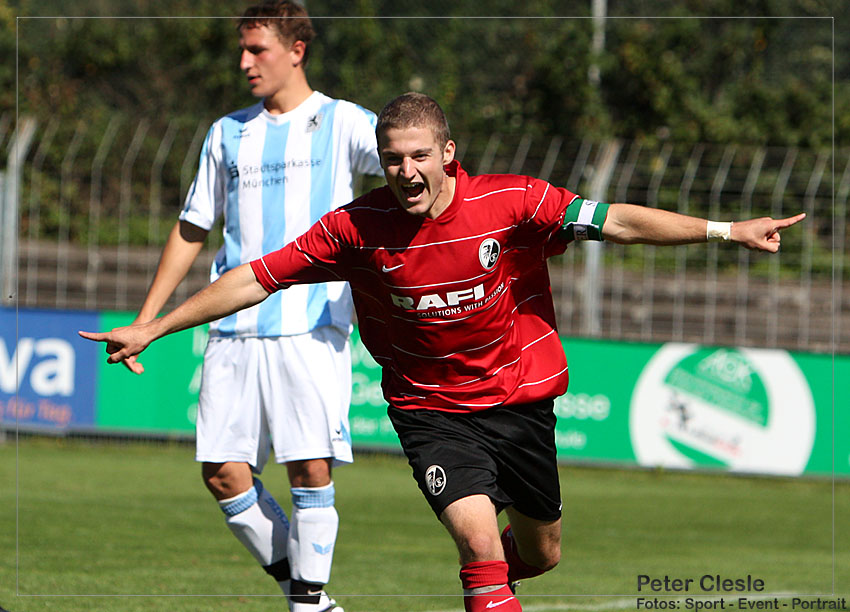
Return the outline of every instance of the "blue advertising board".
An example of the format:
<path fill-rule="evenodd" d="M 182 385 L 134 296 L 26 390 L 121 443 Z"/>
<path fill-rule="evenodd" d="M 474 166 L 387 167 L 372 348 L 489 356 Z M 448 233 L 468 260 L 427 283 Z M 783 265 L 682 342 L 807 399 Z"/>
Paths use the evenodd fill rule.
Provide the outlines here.
<path fill-rule="evenodd" d="M 31 429 L 87 429 L 95 426 L 96 360 L 103 358 L 102 347 L 79 337 L 76 332 L 82 329 L 97 329 L 99 318 L 98 313 L 31 309 L 17 311 L 4 307 L 0 311 L 0 419 L 6 427 L 18 425 Z"/>

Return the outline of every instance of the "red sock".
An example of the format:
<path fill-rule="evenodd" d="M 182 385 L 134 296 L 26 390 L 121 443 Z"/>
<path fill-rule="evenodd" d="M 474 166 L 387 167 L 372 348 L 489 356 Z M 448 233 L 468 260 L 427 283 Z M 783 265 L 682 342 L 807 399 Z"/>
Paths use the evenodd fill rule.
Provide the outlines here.
<path fill-rule="evenodd" d="M 516 545 L 510 525 L 507 525 L 501 535 L 501 540 L 507 562 L 509 567 L 507 579 L 509 583 L 519 580 L 534 577 L 543 574 L 544 570 L 526 563 L 519 557 Z"/>
<path fill-rule="evenodd" d="M 460 576 L 464 592 L 464 602 L 465 612 L 492 612 L 495 608 L 500 612 L 521 612 L 521 606 L 507 585 L 508 565 L 505 561 L 485 561 L 469 563 L 463 566 L 460 571 Z"/>

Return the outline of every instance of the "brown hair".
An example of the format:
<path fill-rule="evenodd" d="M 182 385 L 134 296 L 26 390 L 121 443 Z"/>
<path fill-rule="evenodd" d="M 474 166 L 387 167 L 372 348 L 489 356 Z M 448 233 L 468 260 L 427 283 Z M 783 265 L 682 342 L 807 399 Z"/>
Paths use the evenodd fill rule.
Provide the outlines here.
<path fill-rule="evenodd" d="M 409 92 L 399 96 L 387 103 L 378 116 L 376 132 L 379 138 L 381 133 L 392 128 L 400 129 L 415 127 L 425 127 L 431 130 L 440 147 L 444 148 L 450 138 L 449 126 L 443 110 L 435 100 L 424 94 L 413 92 Z"/>
<path fill-rule="evenodd" d="M 302 65 L 306 66 L 308 60 L 310 45 L 316 34 L 306 10 L 299 4 L 290 0 L 267 0 L 245 10 L 237 25 L 237 30 L 266 26 L 275 31 L 282 41 L 290 43 L 301 41 L 305 43 L 305 50 Z"/>

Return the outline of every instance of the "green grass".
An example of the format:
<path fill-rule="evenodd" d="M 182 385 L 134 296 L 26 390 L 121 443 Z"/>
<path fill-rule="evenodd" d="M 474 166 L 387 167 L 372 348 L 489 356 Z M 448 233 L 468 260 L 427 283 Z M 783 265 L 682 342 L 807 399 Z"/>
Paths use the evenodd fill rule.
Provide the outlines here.
<path fill-rule="evenodd" d="M 13 612 L 76 611 L 286 611 L 286 606 L 276 586 L 229 533 L 216 506 L 202 484 L 189 446 L 37 439 L 12 440 L 0 445 L 0 606 Z M 523 584 L 520 594 L 526 611 L 636 609 L 637 575 L 700 578 L 704 573 L 734 578 L 752 576 L 763 579 L 768 593 L 848 593 L 850 585 L 850 482 L 835 485 L 835 561 L 833 565 L 833 490 L 831 482 L 582 468 L 562 469 L 565 531 L 562 563 L 551 573 Z M 456 551 L 417 489 L 402 457 L 360 455 L 354 465 L 336 472 L 337 506 L 342 518 L 330 590 L 349 612 L 461 611 Z M 288 507 L 283 469 L 268 467 L 263 482 Z"/>

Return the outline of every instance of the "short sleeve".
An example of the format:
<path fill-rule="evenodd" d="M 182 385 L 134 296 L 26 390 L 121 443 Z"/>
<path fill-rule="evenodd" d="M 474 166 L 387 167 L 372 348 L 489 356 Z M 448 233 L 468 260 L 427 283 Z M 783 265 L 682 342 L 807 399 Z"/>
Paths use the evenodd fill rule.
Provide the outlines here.
<path fill-rule="evenodd" d="M 221 131 L 216 122 L 209 130 L 206 137 L 201 151 L 198 171 L 186 197 L 183 209 L 178 218 L 209 231 L 222 211 L 225 198 L 225 180 L 220 171 L 221 165 Z"/>
<path fill-rule="evenodd" d="M 352 168 L 356 174 L 382 175 L 375 130 L 377 121 L 376 114 L 355 104 L 351 104 L 352 108 L 351 116 L 352 122 L 351 139 L 350 139 L 352 162 Z"/>
<path fill-rule="evenodd" d="M 258 281 L 267 291 L 272 292 L 293 285 L 345 280 L 341 255 L 343 246 L 334 234 L 334 220 L 338 211 L 332 211 L 324 216 L 306 232 L 282 248 L 251 262 L 251 266 Z"/>

